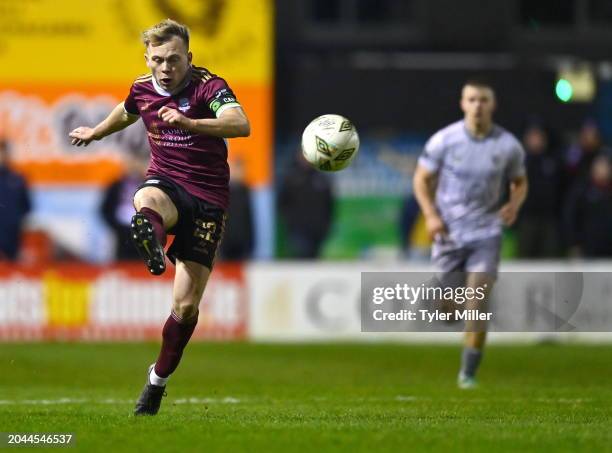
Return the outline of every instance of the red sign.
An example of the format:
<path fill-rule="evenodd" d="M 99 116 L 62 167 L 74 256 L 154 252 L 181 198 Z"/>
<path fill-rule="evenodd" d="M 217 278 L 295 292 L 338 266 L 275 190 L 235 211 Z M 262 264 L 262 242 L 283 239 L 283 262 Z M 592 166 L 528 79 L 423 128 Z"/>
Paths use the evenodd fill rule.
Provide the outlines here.
<path fill-rule="evenodd" d="M 80 340 L 103 341 L 154 340 L 161 338 L 161 329 L 171 310 L 173 273 L 172 267 L 162 277 L 151 277 L 140 263 L 104 266 L 80 264 L 57 264 L 43 267 L 23 267 L 0 263 L 0 341 L 13 340 Z M 242 266 L 238 264 L 218 264 L 213 272 L 200 305 L 199 322 L 192 338 L 199 339 L 242 339 L 246 337 L 247 323 L 247 299 Z"/>

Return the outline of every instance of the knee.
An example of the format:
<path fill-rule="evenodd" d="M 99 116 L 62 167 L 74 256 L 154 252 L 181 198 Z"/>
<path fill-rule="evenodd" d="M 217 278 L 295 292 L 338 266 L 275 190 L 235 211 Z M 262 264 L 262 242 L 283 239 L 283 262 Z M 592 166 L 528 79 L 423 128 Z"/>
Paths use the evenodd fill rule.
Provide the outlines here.
<path fill-rule="evenodd" d="M 173 310 L 178 317 L 183 320 L 190 319 L 197 315 L 200 301 L 200 298 L 194 297 L 197 295 L 192 295 L 191 297 L 187 297 L 179 299 L 175 299 L 173 305 Z"/>
<path fill-rule="evenodd" d="M 159 210 L 159 200 L 152 194 L 144 191 L 140 191 L 135 194 L 134 199 L 134 205 L 137 211 L 140 211 L 143 207 L 147 207 L 153 209 Z"/>
<path fill-rule="evenodd" d="M 198 304 L 195 304 L 190 301 L 175 301 L 173 309 L 175 313 L 181 320 L 185 320 L 193 318 L 197 314 L 198 310 Z"/>

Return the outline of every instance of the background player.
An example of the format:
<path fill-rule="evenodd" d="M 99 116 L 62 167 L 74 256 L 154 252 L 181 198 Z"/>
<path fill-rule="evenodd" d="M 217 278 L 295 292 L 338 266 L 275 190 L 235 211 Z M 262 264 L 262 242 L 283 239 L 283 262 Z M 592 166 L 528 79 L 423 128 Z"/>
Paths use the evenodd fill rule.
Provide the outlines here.
<path fill-rule="evenodd" d="M 414 178 L 414 192 L 425 218 L 428 231 L 433 238 L 432 261 L 444 273 L 465 273 L 465 286 L 473 288 L 487 286 L 489 292 L 496 277 L 500 256 L 502 225 L 512 225 L 527 194 L 527 182 L 524 165 L 524 152 L 520 143 L 513 135 L 494 123 L 492 119 L 496 104 L 495 95 L 491 86 L 481 81 L 471 80 L 463 86 L 460 105 L 464 113 L 464 119 L 450 125 L 434 134 L 427 143 L 418 163 Z M 481 360 L 486 337 L 486 328 L 466 325 L 465 339 L 458 385 L 463 388 L 475 387 L 475 375 Z M 502 205 L 502 198 L 507 192 L 509 188 L 509 199 Z"/>
<path fill-rule="evenodd" d="M 168 256 L 176 265 L 173 293 L 172 311 L 163 328 L 161 351 L 155 364 L 150 366 L 146 385 L 136 405 L 135 414 L 153 415 L 158 412 L 169 376 L 177 367 L 198 320 L 198 307 L 211 271 L 223 230 L 228 199 L 229 171 L 225 138 L 247 136 L 251 133 L 248 119 L 225 81 L 206 70 L 192 65 L 192 55 L 189 49 L 189 31 L 185 26 L 171 20 L 165 20 L 144 32 L 145 62 L 152 72 L 135 80 L 125 101 L 116 106 L 106 119 L 93 128 L 79 127 L 70 133 L 74 146 L 86 145 L 120 130 L 142 118 L 147 130 L 152 154 L 146 180 L 133 198 L 137 212 L 132 219 L 132 238 L 151 273 L 156 275 L 164 273 L 166 232 L 175 234 L 175 239 L 168 251 Z"/>

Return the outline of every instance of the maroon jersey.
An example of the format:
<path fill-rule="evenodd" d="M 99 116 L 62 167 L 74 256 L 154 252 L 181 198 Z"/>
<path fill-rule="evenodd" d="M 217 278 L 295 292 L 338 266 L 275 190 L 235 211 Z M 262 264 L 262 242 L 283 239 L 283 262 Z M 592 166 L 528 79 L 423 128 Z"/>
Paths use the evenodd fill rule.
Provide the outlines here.
<path fill-rule="evenodd" d="M 151 162 L 146 176 L 161 176 L 173 180 L 191 194 L 225 209 L 227 208 L 229 193 L 229 167 L 227 161 L 227 145 L 225 139 L 191 132 L 166 123 L 158 117 L 157 112 L 163 106 L 179 110 L 185 116 L 194 119 L 218 117 L 225 109 L 239 106 L 233 93 L 225 81 L 203 68 L 192 67 L 182 87 L 174 94 L 169 93 L 159 86 L 151 74 L 142 76 L 135 80 L 124 103 L 125 111 L 130 114 L 140 115 L 146 127 L 151 148 Z"/>

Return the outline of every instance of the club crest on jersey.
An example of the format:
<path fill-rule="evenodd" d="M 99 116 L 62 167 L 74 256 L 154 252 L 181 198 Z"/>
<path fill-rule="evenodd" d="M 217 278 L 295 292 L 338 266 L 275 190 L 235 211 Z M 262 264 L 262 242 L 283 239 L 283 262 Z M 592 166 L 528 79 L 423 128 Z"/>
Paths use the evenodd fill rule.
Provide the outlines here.
<path fill-rule="evenodd" d="M 180 98 L 178 102 L 178 108 L 181 112 L 185 112 L 190 109 L 189 99 L 187 98 Z"/>

